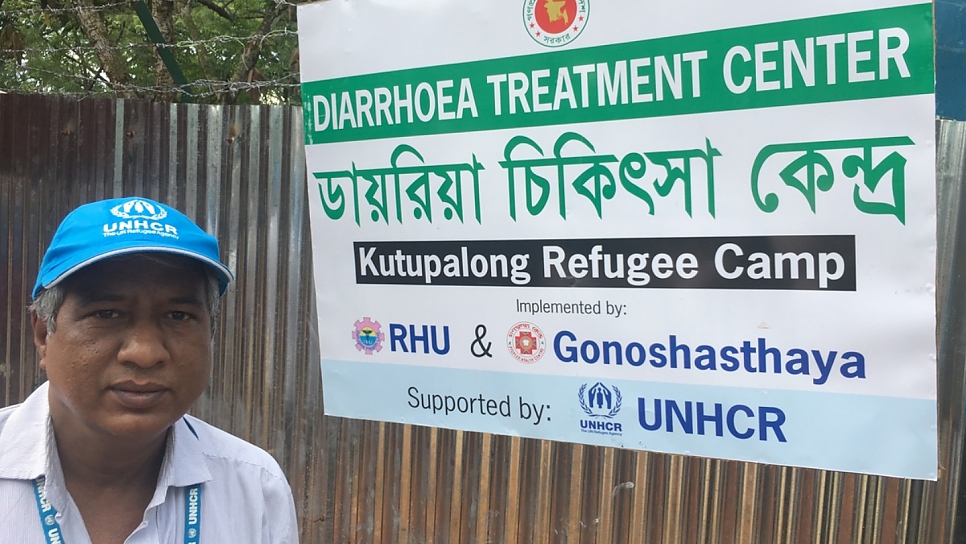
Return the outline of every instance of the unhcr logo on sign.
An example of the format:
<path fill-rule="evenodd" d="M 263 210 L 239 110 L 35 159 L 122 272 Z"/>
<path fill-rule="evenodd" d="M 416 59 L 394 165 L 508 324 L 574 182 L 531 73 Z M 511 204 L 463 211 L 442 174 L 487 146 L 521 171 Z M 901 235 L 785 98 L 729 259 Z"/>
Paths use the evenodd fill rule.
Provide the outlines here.
<path fill-rule="evenodd" d="M 580 425 L 581 431 L 590 433 L 617 436 L 622 435 L 622 427 L 620 423 L 611 421 L 620 411 L 622 403 L 621 391 L 615 386 L 609 387 L 600 382 L 590 385 L 584 383 L 579 390 L 578 396 L 581 408 L 591 419 L 580 419 Z"/>

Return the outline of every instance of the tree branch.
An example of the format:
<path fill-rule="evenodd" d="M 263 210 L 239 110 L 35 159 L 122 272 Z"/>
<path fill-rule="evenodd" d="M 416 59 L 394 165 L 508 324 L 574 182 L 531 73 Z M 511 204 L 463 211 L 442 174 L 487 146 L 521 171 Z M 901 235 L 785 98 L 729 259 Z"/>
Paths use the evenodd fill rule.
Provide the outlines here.
<path fill-rule="evenodd" d="M 72 5 L 76 8 L 75 13 L 82 30 L 95 49 L 96 54 L 101 64 L 102 69 L 109 79 L 112 87 L 116 85 L 126 85 L 130 83 L 130 79 L 125 62 L 114 48 L 107 31 L 107 27 L 101 11 L 94 10 L 91 0 L 71 0 Z M 132 91 L 123 90 L 118 92 L 118 96 L 122 98 L 134 98 Z"/>
<path fill-rule="evenodd" d="M 247 81 L 259 58 L 264 40 L 264 36 L 270 32 L 275 22 L 287 9 L 287 5 L 269 0 L 268 4 L 263 15 L 262 21 L 257 32 L 257 38 L 253 37 L 248 43 L 242 53 L 230 82 L 236 82 Z M 237 93 L 230 93 L 233 100 Z M 226 99 L 230 96 L 226 93 Z"/>
<path fill-rule="evenodd" d="M 230 21 L 235 22 L 235 16 L 229 12 L 224 8 L 216 4 L 210 0 L 195 0 L 199 3 L 203 5 L 222 17 Z"/>
<path fill-rule="evenodd" d="M 66 55 L 65 58 L 77 65 L 82 73 L 89 77 L 86 87 L 88 91 L 91 91 L 99 82 L 104 84 L 110 86 L 110 82 L 104 77 L 103 70 L 88 63 L 85 55 Z"/>
<path fill-rule="evenodd" d="M 174 0 L 154 0 L 150 2 L 151 14 L 166 43 L 171 45 L 174 32 L 173 18 L 174 6 Z M 159 53 L 157 47 L 152 52 L 154 62 L 155 84 L 160 87 L 173 87 L 173 79 Z M 175 95 L 173 91 L 157 92 L 156 100 L 170 102 L 174 100 Z"/>
<path fill-rule="evenodd" d="M 181 8 L 182 19 L 190 39 L 196 42 L 200 42 L 204 39 L 194 22 L 191 12 L 191 1 L 189 0 Z M 196 47 L 197 58 L 206 80 L 211 80 L 215 79 L 214 72 L 208 54 L 208 49 L 207 45 L 203 43 L 199 43 Z"/>

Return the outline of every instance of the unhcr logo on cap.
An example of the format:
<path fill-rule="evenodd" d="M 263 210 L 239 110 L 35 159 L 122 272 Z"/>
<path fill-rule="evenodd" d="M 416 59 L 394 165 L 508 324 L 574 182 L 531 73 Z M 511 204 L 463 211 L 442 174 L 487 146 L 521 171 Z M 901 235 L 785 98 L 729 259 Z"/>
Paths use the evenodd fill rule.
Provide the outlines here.
<path fill-rule="evenodd" d="M 116 216 L 123 219 L 139 219 L 160 220 L 167 216 L 167 212 L 162 208 L 142 199 L 133 199 L 116 206 L 111 209 L 111 213 Z"/>
<path fill-rule="evenodd" d="M 104 237 L 131 234 L 148 234 L 174 238 L 179 238 L 177 228 L 172 225 L 158 222 L 168 215 L 167 211 L 159 205 L 142 199 L 132 199 L 111 208 L 110 212 L 115 216 L 126 220 L 103 224 L 103 233 Z"/>

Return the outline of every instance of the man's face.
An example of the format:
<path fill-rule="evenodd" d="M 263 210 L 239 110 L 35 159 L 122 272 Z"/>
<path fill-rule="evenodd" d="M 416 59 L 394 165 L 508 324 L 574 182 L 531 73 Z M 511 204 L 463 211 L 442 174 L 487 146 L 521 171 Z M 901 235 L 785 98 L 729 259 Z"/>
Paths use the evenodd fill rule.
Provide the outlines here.
<path fill-rule="evenodd" d="M 65 298 L 56 318 L 56 329 L 51 333 L 43 322 L 34 318 L 34 336 L 50 385 L 50 408 L 56 425 L 83 426 L 86 431 L 148 440 L 156 438 L 187 411 L 206 387 L 211 367 L 211 323 L 206 301 L 206 279 L 201 265 L 186 267 L 167 266 L 163 259 L 127 258 L 104 260 L 83 269 L 64 280 Z"/>

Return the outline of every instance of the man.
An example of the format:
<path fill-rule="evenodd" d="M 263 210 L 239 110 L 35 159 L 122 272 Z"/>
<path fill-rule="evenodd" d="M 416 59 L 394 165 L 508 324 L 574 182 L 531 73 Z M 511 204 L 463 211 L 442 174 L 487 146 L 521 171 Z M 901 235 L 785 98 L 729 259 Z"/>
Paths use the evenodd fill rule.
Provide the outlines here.
<path fill-rule="evenodd" d="M 297 543 L 297 526 L 292 492 L 276 461 L 264 451 L 185 414 L 206 387 L 212 364 L 212 329 L 218 300 L 234 277 L 219 259 L 218 242 L 174 208 L 140 197 L 96 202 L 77 208 L 62 221 L 44 257 L 30 308 L 34 340 L 48 381 L 19 405 L 0 409 L 0 542 L 64 544 L 177 543 Z"/>

